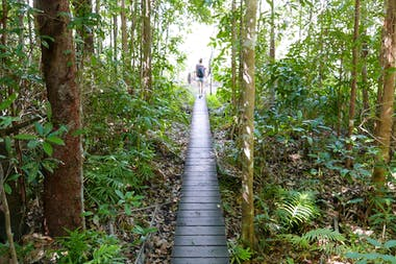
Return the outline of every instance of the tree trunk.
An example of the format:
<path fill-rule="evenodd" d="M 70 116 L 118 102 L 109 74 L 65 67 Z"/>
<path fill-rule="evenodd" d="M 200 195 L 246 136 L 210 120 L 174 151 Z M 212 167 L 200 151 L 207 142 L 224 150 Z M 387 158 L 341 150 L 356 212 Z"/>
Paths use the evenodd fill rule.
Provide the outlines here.
<path fill-rule="evenodd" d="M 68 27 L 70 20 L 69 12 L 69 0 L 35 0 L 36 7 L 44 12 L 37 14 L 37 24 L 40 35 L 49 37 L 42 40 L 48 42 L 41 45 L 43 70 L 48 99 L 51 105 L 53 115 L 52 120 L 55 130 L 62 125 L 67 125 L 68 131 L 64 137 L 65 146 L 55 146 L 53 157 L 59 160 L 59 164 L 52 174 L 48 172 L 44 179 L 44 215 L 45 221 L 44 225 L 46 233 L 52 236 L 62 236 L 66 234 L 66 230 L 73 230 L 84 227 L 83 210 L 82 152 L 80 136 L 74 134 L 80 129 L 80 99 L 79 88 L 76 82 L 76 65 L 72 31 Z"/>
<path fill-rule="evenodd" d="M 356 101 L 357 81 L 358 75 L 357 77 L 358 67 L 358 49 L 359 51 L 358 44 L 359 32 L 360 10 L 360 0 L 355 0 L 355 10 L 354 33 L 353 39 L 352 60 L 352 81 L 350 98 L 349 111 L 348 133 L 347 136 L 351 142 L 354 128 L 355 115 Z M 347 169 L 352 167 L 352 159 L 347 157 L 346 164 Z M 346 146 L 349 153 L 353 150 L 353 144 L 350 142 Z"/>
<path fill-rule="evenodd" d="M 274 0 L 271 0 L 270 7 L 271 5 L 271 13 L 270 32 L 270 46 L 269 59 L 271 63 L 275 63 L 276 52 L 275 39 L 275 11 Z M 270 90 L 270 100 L 269 105 L 271 106 L 275 105 L 276 97 L 276 84 L 275 82 L 271 85 Z"/>
<path fill-rule="evenodd" d="M 122 49 L 123 53 L 122 56 L 124 59 L 124 63 L 126 63 L 126 59 L 128 52 L 128 43 L 127 26 L 126 9 L 125 4 L 125 0 L 121 0 L 121 25 L 122 43 Z"/>
<path fill-rule="evenodd" d="M 114 15 L 113 13 L 113 54 L 114 52 L 113 57 L 114 61 L 117 61 L 118 57 L 117 55 L 118 51 L 117 47 L 118 43 L 118 16 L 116 12 Z M 115 66 L 115 70 L 117 73 L 117 66 Z M 116 5 L 118 5 L 118 0 L 116 1 Z"/>
<path fill-rule="evenodd" d="M 231 86 L 232 96 L 233 114 L 236 114 L 237 104 L 237 98 L 236 94 L 237 88 L 237 47 L 238 43 L 237 34 L 237 13 L 236 0 L 232 0 L 232 15 L 231 42 Z"/>
<path fill-rule="evenodd" d="M 142 0 L 142 12 L 143 16 L 142 31 L 142 49 L 141 72 L 141 85 L 142 97 L 149 101 L 152 91 L 152 76 L 151 64 L 152 60 L 151 49 L 152 44 L 151 23 L 151 0 Z"/>
<path fill-rule="evenodd" d="M 241 119 L 242 121 L 242 155 L 241 159 L 242 163 L 242 240 L 245 245 L 251 248 L 254 248 L 254 213 L 253 190 L 254 158 L 254 115 L 255 93 L 255 46 L 256 24 L 257 0 L 245 0 L 246 7 L 246 12 L 244 18 L 243 43 L 242 50 L 243 78 L 242 77 L 243 100 L 243 107 Z"/>
<path fill-rule="evenodd" d="M 103 49 L 103 45 L 102 41 L 104 41 L 98 36 L 100 35 L 96 35 L 94 39 L 98 40 L 97 41 L 97 48 L 96 52 L 97 54 L 101 54 Z M 100 13 L 100 7 L 101 1 L 99 0 L 95 0 L 95 11 L 96 15 L 99 15 Z M 101 28 L 100 27 L 100 25 L 96 25 L 97 29 Z"/>
<path fill-rule="evenodd" d="M 81 67 L 83 67 L 84 61 L 92 55 L 94 51 L 94 39 L 93 35 L 92 30 L 88 29 L 84 22 L 77 26 L 76 30 L 81 39 L 83 43 L 77 45 L 77 50 L 80 56 L 80 60 L 79 62 Z M 74 9 L 75 16 L 79 18 L 83 21 L 87 20 L 92 12 L 92 0 L 72 0 L 72 2 Z"/>
<path fill-rule="evenodd" d="M 383 92 L 381 98 L 380 110 L 378 128 L 376 131 L 376 136 L 379 143 L 380 151 L 377 158 L 372 177 L 372 180 L 377 187 L 385 186 L 386 178 L 386 167 L 390 159 L 390 145 L 392 132 L 394 99 L 396 73 L 394 69 L 396 65 L 396 32 L 395 34 L 396 26 L 396 2 L 392 0 L 384 1 L 387 9 L 384 24 L 384 32 L 382 42 L 383 58 L 382 56 L 383 80 Z"/>

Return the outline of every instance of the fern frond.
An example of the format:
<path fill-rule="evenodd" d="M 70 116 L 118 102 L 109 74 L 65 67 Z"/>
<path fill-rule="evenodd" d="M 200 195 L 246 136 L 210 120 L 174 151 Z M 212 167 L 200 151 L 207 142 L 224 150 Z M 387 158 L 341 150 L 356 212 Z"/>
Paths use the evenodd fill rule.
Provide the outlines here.
<path fill-rule="evenodd" d="M 338 232 L 328 229 L 318 228 L 320 229 L 315 229 L 308 232 L 303 235 L 307 240 L 311 242 L 318 241 L 330 241 L 342 243 L 346 240 L 344 236 Z"/>
<path fill-rule="evenodd" d="M 281 221 L 288 227 L 296 225 L 300 225 L 309 222 L 315 216 L 318 214 L 318 210 L 315 204 L 315 195 L 311 192 L 307 192 L 287 191 L 281 190 L 279 193 L 278 212 Z"/>

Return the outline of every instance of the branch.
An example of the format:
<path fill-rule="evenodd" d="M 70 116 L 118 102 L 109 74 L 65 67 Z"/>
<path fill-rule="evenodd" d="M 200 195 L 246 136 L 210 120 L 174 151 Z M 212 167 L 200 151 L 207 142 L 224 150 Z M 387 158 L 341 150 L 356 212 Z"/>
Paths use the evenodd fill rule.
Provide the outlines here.
<path fill-rule="evenodd" d="M 14 264 L 18 264 L 18 261 L 15 247 L 14 243 L 12 230 L 11 225 L 11 220 L 9 208 L 7 200 L 6 193 L 4 189 L 4 177 L 5 179 L 3 168 L 1 164 L 0 165 L 0 200 L 3 205 L 4 216 L 5 218 L 5 227 L 8 240 L 9 244 L 9 250 L 11 257 L 11 263 Z"/>
<path fill-rule="evenodd" d="M 8 128 L 0 129 L 0 137 L 6 136 L 14 133 L 23 128 L 28 126 L 41 119 L 46 117 L 47 116 L 42 117 L 38 116 L 26 121 L 19 123 L 14 124 L 13 126 Z"/>

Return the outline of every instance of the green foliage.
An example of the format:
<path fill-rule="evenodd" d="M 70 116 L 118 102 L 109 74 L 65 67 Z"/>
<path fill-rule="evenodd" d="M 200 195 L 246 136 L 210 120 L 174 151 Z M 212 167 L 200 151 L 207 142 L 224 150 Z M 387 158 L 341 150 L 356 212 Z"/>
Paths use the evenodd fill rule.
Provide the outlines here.
<path fill-rule="evenodd" d="M 309 231 L 305 233 L 301 236 L 290 234 L 280 235 L 279 237 L 287 241 L 293 245 L 299 248 L 313 252 L 318 251 L 325 253 L 327 255 L 336 254 L 340 254 L 346 250 L 344 243 L 346 239 L 343 235 L 338 232 L 328 229 L 315 229 Z"/>
<path fill-rule="evenodd" d="M 119 241 L 115 237 L 107 235 L 103 233 L 94 231 L 81 231 L 78 230 L 74 231 L 69 231 L 69 235 L 58 240 L 60 248 L 56 252 L 57 263 L 77 263 L 75 264 L 84 263 L 98 264 L 111 263 L 124 263 L 125 259 L 120 254 L 122 249 Z"/>
<path fill-rule="evenodd" d="M 236 264 L 241 264 L 251 259 L 253 254 L 250 249 L 251 248 L 245 248 L 243 247 L 235 241 L 233 240 L 228 240 L 227 246 L 230 254 L 230 258 L 231 264 L 238 263 Z"/>
<path fill-rule="evenodd" d="M 376 195 L 371 198 L 371 203 L 373 207 L 374 214 L 369 217 L 370 224 L 375 228 L 382 231 L 382 236 L 383 238 L 387 237 L 387 232 L 391 235 L 396 233 L 396 217 L 393 206 L 395 201 L 394 197 L 392 192 L 382 194 L 380 195 Z"/>
<path fill-rule="evenodd" d="M 277 202 L 277 214 L 279 218 L 280 222 L 284 228 L 288 230 L 297 228 L 299 229 L 306 225 L 309 225 L 314 218 L 319 214 L 319 210 L 315 204 L 315 197 L 314 193 L 307 191 L 303 192 L 293 191 L 288 191 L 280 189 L 279 190 Z"/>
<path fill-rule="evenodd" d="M 346 257 L 357 261 L 356 263 L 360 264 L 373 263 L 389 263 L 396 264 L 396 258 L 394 254 L 394 248 L 396 248 L 396 240 L 390 240 L 383 243 L 370 237 L 366 237 L 366 243 L 361 246 L 365 249 L 360 252 L 349 252 L 345 255 Z M 393 251 L 393 256 L 392 254 Z"/>
<path fill-rule="evenodd" d="M 85 181 L 87 202 L 90 204 L 97 203 L 95 204 L 110 203 L 116 204 L 119 199 L 117 192 L 125 192 L 131 185 L 136 190 L 143 188 L 142 183 L 142 179 L 138 177 L 131 162 L 132 162 L 128 153 L 121 153 L 118 155 L 94 156 L 95 155 L 89 156 L 85 165 L 86 166 L 85 173 Z"/>

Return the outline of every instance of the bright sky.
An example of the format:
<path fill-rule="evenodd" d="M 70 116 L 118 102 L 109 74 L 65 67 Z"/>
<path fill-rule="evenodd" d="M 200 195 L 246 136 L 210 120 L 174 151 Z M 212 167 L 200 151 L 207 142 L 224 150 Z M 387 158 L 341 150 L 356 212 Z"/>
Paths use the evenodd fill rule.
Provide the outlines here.
<path fill-rule="evenodd" d="M 184 71 L 180 77 L 184 80 L 189 72 L 193 72 L 195 70 L 195 66 L 200 58 L 204 59 L 203 60 L 203 64 L 208 68 L 208 62 L 210 58 L 211 54 L 211 49 L 208 45 L 210 41 L 210 37 L 214 37 L 215 31 L 215 27 L 203 24 L 193 24 L 191 27 L 193 31 L 185 35 L 184 44 L 181 45 L 181 50 L 186 53 L 187 56 L 185 73 Z"/>

